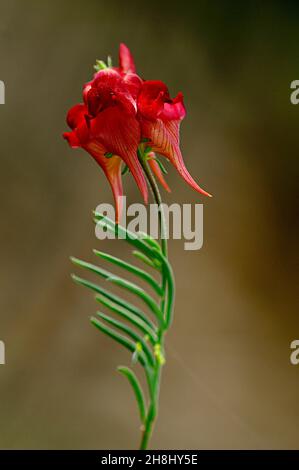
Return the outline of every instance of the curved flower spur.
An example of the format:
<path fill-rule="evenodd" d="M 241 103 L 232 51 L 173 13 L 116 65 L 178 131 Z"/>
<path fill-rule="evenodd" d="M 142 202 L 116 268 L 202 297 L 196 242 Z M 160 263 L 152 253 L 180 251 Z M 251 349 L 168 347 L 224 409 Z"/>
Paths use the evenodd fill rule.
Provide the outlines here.
<path fill-rule="evenodd" d="M 115 221 L 95 212 L 95 221 L 109 231 L 118 234 L 134 248 L 133 256 L 150 269 L 152 274 L 142 268 L 100 251 L 94 250 L 96 256 L 133 274 L 148 285 L 155 297 L 144 288 L 122 277 L 105 270 L 97 265 L 72 258 L 74 264 L 83 268 L 141 299 L 145 308 L 141 308 L 95 283 L 73 275 L 74 281 L 93 290 L 97 302 L 111 312 L 113 316 L 99 311 L 91 320 L 92 324 L 131 352 L 133 365 L 139 363 L 144 368 L 148 390 L 145 396 L 136 374 L 132 369 L 122 366 L 117 369 L 130 381 L 138 404 L 142 429 L 141 449 L 146 449 L 152 432 L 154 422 L 157 417 L 161 369 L 165 362 L 164 340 L 165 334 L 171 323 L 174 303 L 174 278 L 167 254 L 167 240 L 160 235 L 166 230 L 157 181 L 168 191 L 170 190 L 164 177 L 166 171 L 159 157 L 164 157 L 173 165 L 181 176 L 193 189 L 206 196 L 211 196 L 197 184 L 189 173 L 184 163 L 179 144 L 180 123 L 186 114 L 182 92 L 172 99 L 164 82 L 143 80 L 137 73 L 132 55 L 126 45 L 121 44 L 119 50 L 119 67 L 113 67 L 109 57 L 107 64 L 102 61 L 96 61 L 94 78 L 83 87 L 83 102 L 72 107 L 67 114 L 67 122 L 71 130 L 62 134 L 72 148 L 82 147 L 93 157 L 103 170 L 113 191 L 116 209 Z M 131 173 L 146 203 L 148 199 L 147 182 L 151 188 L 154 199 L 159 208 L 160 242 L 145 234 L 136 235 L 117 224 L 121 218 L 123 189 L 122 176 L 127 170 Z M 153 273 L 159 274 L 159 283 Z"/>

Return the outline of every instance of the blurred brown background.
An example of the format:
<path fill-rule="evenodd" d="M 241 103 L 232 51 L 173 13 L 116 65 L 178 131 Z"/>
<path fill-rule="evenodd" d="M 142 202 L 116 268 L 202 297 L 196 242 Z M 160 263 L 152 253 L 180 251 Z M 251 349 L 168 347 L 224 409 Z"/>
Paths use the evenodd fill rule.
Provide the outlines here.
<path fill-rule="evenodd" d="M 93 247 L 124 256 L 129 251 L 123 242 L 97 241 L 90 212 L 102 201 L 113 201 L 102 172 L 83 151 L 72 151 L 62 139 L 67 109 L 81 99 L 81 85 L 91 77 L 94 62 L 111 54 L 116 63 L 118 45 L 122 40 L 132 49 L 140 75 L 149 79 L 161 79 L 168 84 L 173 95 L 183 90 L 188 114 L 182 126 L 182 148 L 190 173 L 215 196 L 212 200 L 200 199 L 171 169 L 167 179 L 173 191 L 166 201 L 204 202 L 204 248 L 198 252 L 184 251 L 182 241 L 170 241 L 170 256 L 176 272 L 177 294 L 175 322 L 167 339 L 168 355 L 163 377 L 159 421 L 151 444 L 155 448 L 298 448 L 299 388 L 299 366 L 290 365 L 290 341 L 299 337 L 295 260 L 297 255 L 298 137 L 299 108 L 290 103 L 290 82 L 299 78 L 298 2 L 197 2 L 73 1 L 0 0 L 0 78 L 6 85 L 6 105 L 0 106 L 1 194 L 1 300 L 0 339 L 6 342 L 6 366 L 0 366 L 0 448 L 136 448 L 139 442 L 138 419 L 134 398 L 128 383 L 114 371 L 118 364 L 129 364 L 131 358 L 123 349 L 91 327 L 87 318 L 97 309 L 91 293 L 71 283 L 69 255 L 91 260 Z M 140 199 L 130 176 L 124 180 L 129 203 Z"/>

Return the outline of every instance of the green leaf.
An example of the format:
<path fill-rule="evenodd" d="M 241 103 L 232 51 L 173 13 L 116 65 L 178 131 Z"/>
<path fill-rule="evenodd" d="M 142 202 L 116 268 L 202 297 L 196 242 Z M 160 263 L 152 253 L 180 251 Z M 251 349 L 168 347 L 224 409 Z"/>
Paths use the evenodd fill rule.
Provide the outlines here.
<path fill-rule="evenodd" d="M 99 267 L 87 262 L 71 257 L 71 260 L 74 264 L 84 268 L 94 273 L 99 275 L 108 281 L 125 289 L 141 298 L 154 314 L 162 325 L 164 322 L 163 315 L 160 309 L 153 298 L 143 289 L 135 284 L 111 273 Z"/>
<path fill-rule="evenodd" d="M 118 233 L 118 237 L 125 240 L 139 250 L 146 254 L 150 259 L 159 257 L 160 253 L 159 251 L 152 248 L 143 240 L 134 233 L 129 231 L 120 225 L 116 225 L 112 220 L 107 217 L 95 212 L 95 222 L 107 228 L 107 230 L 115 234 Z"/>
<path fill-rule="evenodd" d="M 70 259 L 72 262 L 74 264 L 80 267 L 86 268 L 88 270 L 94 273 L 99 275 L 105 279 L 106 279 L 110 278 L 112 274 L 110 272 L 103 269 L 97 266 L 74 257 L 70 257 Z"/>
<path fill-rule="evenodd" d="M 123 366 L 119 366 L 117 369 L 120 373 L 126 377 L 130 383 L 132 387 L 138 404 L 140 416 L 141 423 L 145 423 L 146 417 L 146 408 L 144 396 L 141 386 L 135 374 L 132 370 L 127 367 Z"/>
<path fill-rule="evenodd" d="M 167 258 L 159 251 L 153 247 L 149 247 L 146 243 L 131 232 L 130 232 L 123 227 L 118 225 L 118 230 L 121 235 L 121 238 L 125 239 L 129 243 L 133 245 L 147 257 L 152 261 L 155 262 L 159 261 L 163 267 L 163 275 L 166 276 L 168 293 L 167 294 L 166 319 L 166 328 L 171 324 L 173 311 L 175 286 L 174 288 L 174 278 L 171 266 Z M 106 217 L 101 214 L 95 212 L 95 221 L 101 224 L 114 233 L 116 229 L 115 223 L 110 219 Z"/>
<path fill-rule="evenodd" d="M 128 311 L 128 310 L 121 307 L 115 303 L 108 300 L 102 296 L 96 296 L 96 301 L 103 305 L 109 309 L 113 312 L 119 315 L 129 321 L 135 326 L 140 329 L 143 333 L 148 336 L 152 344 L 156 343 L 158 339 L 156 333 L 156 329 L 154 325 L 151 327 L 142 319 Z"/>
<path fill-rule="evenodd" d="M 127 290 L 141 298 L 154 314 L 161 324 L 162 326 L 164 323 L 163 314 L 153 298 L 149 295 L 143 289 L 127 280 L 111 275 L 107 280 Z"/>
<path fill-rule="evenodd" d="M 105 325 L 96 318 L 91 316 L 90 320 L 93 325 L 98 329 L 113 339 L 117 342 L 122 345 L 132 353 L 134 353 L 136 348 L 136 346 L 133 341 L 129 340 L 129 339 L 110 328 Z M 138 359 L 141 364 L 141 365 L 145 367 L 147 363 L 146 360 L 145 356 L 143 352 L 142 352 L 138 355 Z"/>
<path fill-rule="evenodd" d="M 120 306 L 132 313 L 143 320 L 152 330 L 155 330 L 155 326 L 153 324 L 142 311 L 137 307 L 129 302 L 122 299 L 122 298 L 111 292 L 94 283 L 79 277 L 74 274 L 70 275 L 74 281 L 78 284 L 88 288 L 110 300 Z"/>
<path fill-rule="evenodd" d="M 163 294 L 161 287 L 153 277 L 145 271 L 131 264 L 111 255 L 97 250 L 93 250 L 97 256 L 114 264 L 125 269 L 130 272 L 136 275 L 148 283 L 155 291 L 161 297 Z"/>
<path fill-rule="evenodd" d="M 155 269 L 157 269 L 157 267 L 154 263 L 154 262 L 150 260 L 147 256 L 140 252 L 136 250 L 135 249 L 132 253 L 135 257 L 143 262 L 149 266 Z"/>
<path fill-rule="evenodd" d="M 175 284 L 173 272 L 172 268 L 170 264 L 166 258 L 164 257 L 163 267 L 167 280 L 167 297 L 166 312 L 165 317 L 166 327 L 167 329 L 170 325 L 172 321 L 173 314 L 173 310 L 175 298 Z"/>
<path fill-rule="evenodd" d="M 152 237 L 146 233 L 140 231 L 139 230 L 138 235 L 141 239 L 146 241 L 150 246 L 156 248 L 157 250 L 161 252 L 161 247 L 159 243 Z"/>
<path fill-rule="evenodd" d="M 138 344 L 138 343 L 142 346 L 142 350 L 144 353 L 150 366 L 153 366 L 155 361 L 154 362 L 154 357 L 150 349 L 143 338 L 141 337 L 127 325 L 101 312 L 96 312 L 97 316 L 109 324 L 118 329 L 129 336 L 131 338 Z M 142 351 L 138 351 L 138 355 L 139 357 L 139 353 Z"/>

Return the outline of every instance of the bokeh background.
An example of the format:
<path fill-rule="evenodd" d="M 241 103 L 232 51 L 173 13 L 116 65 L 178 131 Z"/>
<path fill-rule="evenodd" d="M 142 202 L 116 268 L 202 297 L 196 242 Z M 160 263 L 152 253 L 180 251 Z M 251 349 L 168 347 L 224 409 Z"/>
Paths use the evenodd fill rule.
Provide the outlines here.
<path fill-rule="evenodd" d="M 183 251 L 183 241 L 170 241 L 170 255 L 176 273 L 177 293 L 175 322 L 167 340 L 167 366 L 164 370 L 159 420 L 152 442 L 153 448 L 195 449 L 206 448 L 298 448 L 299 388 L 299 366 L 290 365 L 290 341 L 299 337 L 296 265 L 298 238 L 298 134 L 299 108 L 290 103 L 290 81 L 299 79 L 298 2 L 164 1 L 41 1 L 0 0 L 0 78 L 6 84 L 6 105 L 0 106 L 1 202 L 1 298 L 0 339 L 6 343 L 6 365 L 0 367 L 0 448 L 18 448 L 136 448 L 139 442 L 138 417 L 133 395 L 128 383 L 114 371 L 117 365 L 131 362 L 127 352 L 89 325 L 88 317 L 97 309 L 91 293 L 71 283 L 69 254 L 92 261 L 94 247 L 131 259 L 125 243 L 96 240 L 90 212 L 101 202 L 113 201 L 102 172 L 84 151 L 71 151 L 60 135 L 66 130 L 65 115 L 68 108 L 81 99 L 81 85 L 91 77 L 94 61 L 111 54 L 116 62 L 118 45 L 122 40 L 132 48 L 140 75 L 149 79 L 161 79 L 167 83 L 173 95 L 183 90 L 188 114 L 182 126 L 182 149 L 190 173 L 215 196 L 210 200 L 200 198 L 170 169 L 167 179 L 173 191 L 166 201 L 204 202 L 204 247 L 199 251 Z M 124 183 L 129 202 L 141 200 L 130 175 Z"/>

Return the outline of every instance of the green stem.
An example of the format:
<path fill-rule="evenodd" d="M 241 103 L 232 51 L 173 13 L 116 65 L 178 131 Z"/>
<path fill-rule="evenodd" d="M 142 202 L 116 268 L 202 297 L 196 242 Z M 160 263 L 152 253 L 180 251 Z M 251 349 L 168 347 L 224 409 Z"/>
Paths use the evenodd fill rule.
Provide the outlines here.
<path fill-rule="evenodd" d="M 157 354 L 153 373 L 152 384 L 150 392 L 150 401 L 144 426 L 142 436 L 140 447 L 141 450 L 147 449 L 153 430 L 155 420 L 158 413 L 158 407 L 161 373 L 163 362 L 160 357 L 164 358 L 164 337 L 165 331 L 164 327 L 159 326 L 157 333 L 161 355 Z M 138 156 L 152 191 L 153 197 L 158 207 L 159 221 L 159 230 L 162 253 L 167 259 L 168 250 L 166 234 L 166 226 L 161 197 L 156 181 L 148 164 L 146 153 L 143 150 L 141 145 L 138 151 Z M 166 276 L 164 271 L 162 271 L 162 290 L 164 294 L 161 303 L 161 310 L 165 319 L 165 313 L 167 282 Z"/>
<path fill-rule="evenodd" d="M 154 382 L 151 393 L 150 402 L 143 430 L 140 447 L 140 450 L 144 450 L 147 449 L 148 444 L 151 437 L 154 425 L 158 412 L 158 407 L 159 395 L 161 372 L 161 363 L 157 362 L 157 366 L 154 372 L 153 382 Z"/>
<path fill-rule="evenodd" d="M 165 257 L 168 258 L 168 246 L 166 233 L 166 225 L 165 218 L 163 210 L 162 200 L 159 189 L 157 183 L 149 166 L 148 163 L 146 154 L 139 147 L 138 152 L 138 156 L 151 188 L 154 200 L 158 207 L 159 221 L 159 231 L 161 243 L 162 252 Z M 165 272 L 162 275 L 162 290 L 164 293 L 161 304 L 161 311 L 164 311 L 166 297 L 166 286 L 167 282 Z"/>
<path fill-rule="evenodd" d="M 154 420 L 149 420 L 148 417 L 147 417 L 143 433 L 142 432 L 142 437 L 140 446 L 140 450 L 146 450 L 148 446 L 149 441 L 151 437 L 154 423 Z"/>
<path fill-rule="evenodd" d="M 166 233 L 166 225 L 165 220 L 162 203 L 162 200 L 158 186 L 146 159 L 146 154 L 139 149 L 138 150 L 138 154 L 140 161 L 145 173 L 152 191 L 154 200 L 158 207 L 159 215 L 159 227 L 161 242 L 161 246 L 163 255 L 167 258 L 168 251 Z"/>

